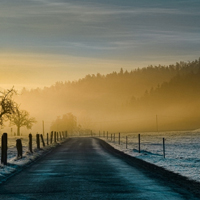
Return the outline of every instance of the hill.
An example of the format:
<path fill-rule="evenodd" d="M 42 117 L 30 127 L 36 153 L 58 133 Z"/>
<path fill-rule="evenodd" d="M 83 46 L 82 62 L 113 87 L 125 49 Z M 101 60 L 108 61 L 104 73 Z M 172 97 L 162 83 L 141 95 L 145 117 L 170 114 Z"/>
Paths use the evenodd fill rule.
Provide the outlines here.
<path fill-rule="evenodd" d="M 89 75 L 83 78 L 73 82 L 58 82 L 50 87 L 46 87 L 42 89 L 38 88 L 30 91 L 24 88 L 21 95 L 16 100 L 21 103 L 23 108 L 31 111 L 32 115 L 36 117 L 38 121 L 46 119 L 49 123 L 58 116 L 67 113 L 73 113 L 78 118 L 78 124 L 85 128 L 99 129 L 113 131 L 124 131 L 155 130 L 155 116 L 158 115 L 168 116 L 175 115 L 183 108 L 187 108 L 188 111 L 183 114 L 189 116 L 198 121 L 198 109 L 196 108 L 199 96 L 199 75 L 200 61 L 196 60 L 192 62 L 181 62 L 168 66 L 150 66 L 140 69 L 135 69 L 129 72 L 122 69 L 118 72 L 114 72 L 106 75 L 97 74 Z M 163 130 L 177 128 L 181 128 L 181 126 L 177 125 L 175 121 L 163 125 Z M 191 119 L 183 128 L 189 128 L 196 127 L 196 123 L 191 123 Z M 174 122 L 177 126 L 173 125 Z"/>

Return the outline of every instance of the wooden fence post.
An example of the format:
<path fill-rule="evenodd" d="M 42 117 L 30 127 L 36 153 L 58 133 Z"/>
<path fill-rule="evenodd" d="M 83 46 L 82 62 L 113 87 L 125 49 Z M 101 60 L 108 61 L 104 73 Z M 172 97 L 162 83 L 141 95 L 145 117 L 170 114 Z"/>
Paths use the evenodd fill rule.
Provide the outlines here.
<path fill-rule="evenodd" d="M 6 165 L 7 165 L 7 133 L 3 133 L 2 137 L 1 140 L 2 138 L 1 143 L 1 164 Z"/>
<path fill-rule="evenodd" d="M 59 139 L 59 135 L 57 131 L 57 142 Z"/>
<path fill-rule="evenodd" d="M 119 146 L 120 144 L 120 132 L 119 134 Z"/>
<path fill-rule="evenodd" d="M 16 142 L 17 154 L 17 158 L 22 158 L 22 151 L 23 153 L 22 148 L 22 144 L 21 139 L 17 139 Z"/>
<path fill-rule="evenodd" d="M 52 144 L 53 140 L 53 131 L 51 131 L 50 140 L 50 144 Z"/>
<path fill-rule="evenodd" d="M 36 134 L 36 137 L 37 149 L 40 149 L 40 141 L 39 134 Z"/>
<path fill-rule="evenodd" d="M 140 152 L 140 134 L 138 134 L 138 138 L 139 150 L 139 154 Z"/>
<path fill-rule="evenodd" d="M 47 132 L 47 145 L 49 145 L 49 134 Z"/>
<path fill-rule="evenodd" d="M 56 132 L 54 132 L 54 143 L 56 143 Z"/>
<path fill-rule="evenodd" d="M 42 133 L 41 135 L 40 133 L 42 143 L 43 145 L 43 147 L 45 147 L 45 143 L 43 137 Z"/>
<path fill-rule="evenodd" d="M 165 138 L 163 138 L 163 156 L 165 159 Z"/>
<path fill-rule="evenodd" d="M 54 143 L 56 143 L 56 132 L 54 130 Z"/>
<path fill-rule="evenodd" d="M 29 137 L 29 150 L 32 154 L 33 153 L 32 148 L 32 134 L 30 132 Z"/>

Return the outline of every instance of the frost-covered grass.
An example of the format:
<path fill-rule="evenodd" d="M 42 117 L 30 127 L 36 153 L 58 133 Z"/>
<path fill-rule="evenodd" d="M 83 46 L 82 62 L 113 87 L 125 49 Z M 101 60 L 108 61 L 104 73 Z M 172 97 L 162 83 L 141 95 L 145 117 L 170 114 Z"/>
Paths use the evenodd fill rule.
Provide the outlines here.
<path fill-rule="evenodd" d="M 39 151 L 36 147 L 36 140 L 34 136 L 33 137 L 33 142 L 32 140 L 33 148 L 32 146 L 33 153 L 30 153 L 28 149 L 28 136 L 20 137 L 8 136 L 8 152 L 7 150 L 8 163 L 9 164 L 5 165 L 0 164 L 0 182 L 5 181 L 7 178 L 8 177 L 19 170 L 23 169 L 26 165 L 31 163 L 38 158 L 46 153 L 48 153 L 52 148 L 56 147 L 59 143 L 54 143 L 50 145 L 43 147 L 40 141 L 40 145 L 41 149 Z M 17 139 L 21 139 L 22 141 L 23 150 L 23 154 L 22 158 L 18 159 L 17 156 L 16 141 Z M 65 140 L 63 140 L 58 141 L 61 142 Z M 46 145 L 46 140 L 45 143 Z M 1 151 L 0 153 L 1 155 Z"/>
<path fill-rule="evenodd" d="M 115 148 L 125 153 L 138 158 L 154 164 L 165 168 L 176 173 L 178 173 L 189 178 L 200 182 L 200 131 L 192 131 L 190 132 L 162 132 L 158 133 L 154 132 L 150 133 L 140 133 L 141 137 L 141 153 L 138 152 L 138 133 L 122 133 L 121 135 L 120 146 L 118 143 L 118 133 L 115 134 L 115 142 L 114 139 L 114 134 L 112 134 L 112 142 L 111 139 L 111 134 L 109 134 L 109 137 L 99 137 L 110 144 Z M 19 137 L 12 137 L 8 136 L 8 165 L 4 166 L 0 165 L 0 181 L 1 181 L 10 174 L 22 168 L 36 159 L 52 148 L 56 146 L 56 144 L 49 145 L 43 148 L 41 144 L 42 150 L 36 150 L 36 144 L 35 138 L 33 135 L 33 154 L 29 153 L 28 148 L 28 137 L 24 136 L 22 139 L 23 149 L 23 159 L 16 159 L 17 152 L 16 147 L 16 140 Z M 163 158 L 163 150 L 162 139 L 165 138 L 165 144 L 166 158 Z M 128 145 L 126 149 L 126 136 L 128 136 Z M 86 137 L 92 137 L 89 133 Z M 73 135 L 76 137 L 81 135 Z"/>
<path fill-rule="evenodd" d="M 121 134 L 121 140 L 120 145 L 118 144 L 119 138 L 118 140 L 119 133 L 115 134 L 115 142 L 114 139 L 114 134 L 112 134 L 112 141 L 111 138 L 111 134 L 109 134 L 109 138 L 100 136 L 100 138 L 105 140 L 115 148 L 128 154 L 159 166 L 161 166 L 169 170 L 187 177 L 196 181 L 200 182 L 200 131 L 193 131 L 189 132 L 162 132 L 158 133 L 154 132 L 150 133 L 140 133 L 141 137 L 141 153 L 138 152 L 138 133 L 133 133 Z M 163 138 L 165 138 L 165 146 L 166 158 L 163 157 Z M 128 145 L 126 149 L 126 136 L 128 136 Z"/>

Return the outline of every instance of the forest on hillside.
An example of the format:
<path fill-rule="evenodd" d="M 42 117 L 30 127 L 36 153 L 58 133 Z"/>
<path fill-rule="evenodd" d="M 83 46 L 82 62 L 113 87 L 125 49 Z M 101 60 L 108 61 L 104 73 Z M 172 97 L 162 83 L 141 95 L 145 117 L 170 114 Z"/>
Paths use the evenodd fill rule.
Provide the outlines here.
<path fill-rule="evenodd" d="M 189 62 L 177 62 L 176 64 L 167 66 L 149 66 L 145 68 L 139 68 L 128 72 L 122 69 L 118 72 L 113 72 L 107 75 L 97 74 L 88 75 L 83 78 L 73 82 L 58 82 L 50 87 L 40 88 L 29 90 L 25 88 L 22 90 L 22 94 L 17 97 L 17 101 L 20 102 L 23 108 L 29 110 L 34 117 L 39 121 L 45 119 L 50 125 L 59 116 L 71 113 L 76 116 L 77 122 L 77 127 L 84 129 L 92 129 L 96 131 L 100 130 L 113 131 L 154 131 L 157 129 L 156 124 L 156 115 L 158 120 L 158 127 L 159 131 L 170 130 L 178 130 L 195 129 L 200 127 L 200 59 Z"/>

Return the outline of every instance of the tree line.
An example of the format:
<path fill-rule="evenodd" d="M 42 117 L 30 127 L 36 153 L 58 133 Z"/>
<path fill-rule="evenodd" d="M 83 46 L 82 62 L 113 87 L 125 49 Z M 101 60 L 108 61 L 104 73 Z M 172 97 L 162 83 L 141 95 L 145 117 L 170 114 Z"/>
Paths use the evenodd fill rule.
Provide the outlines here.
<path fill-rule="evenodd" d="M 56 116 L 62 116 L 67 113 L 72 113 L 77 119 L 77 128 L 80 123 L 83 128 L 89 128 L 93 127 L 97 130 L 103 126 L 109 130 L 135 131 L 144 130 L 155 130 L 155 116 L 158 115 L 160 120 L 160 129 L 165 130 L 182 129 L 195 128 L 199 126 L 199 105 L 198 101 L 199 95 L 199 80 L 200 58 L 191 62 L 180 62 L 167 66 L 157 65 L 159 66 L 149 66 L 145 68 L 139 68 L 129 71 L 121 69 L 117 72 L 113 72 L 107 75 L 103 75 L 99 73 L 85 76 L 85 77 L 76 81 L 56 82 L 53 86 L 28 90 L 24 88 L 21 95 L 18 97 L 18 101 L 22 102 L 23 107 L 31 111 L 34 115 L 41 119 L 45 117 L 42 113 L 47 113 L 50 121 L 55 120 Z M 33 110 L 32 108 L 38 108 Z"/>

